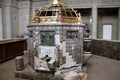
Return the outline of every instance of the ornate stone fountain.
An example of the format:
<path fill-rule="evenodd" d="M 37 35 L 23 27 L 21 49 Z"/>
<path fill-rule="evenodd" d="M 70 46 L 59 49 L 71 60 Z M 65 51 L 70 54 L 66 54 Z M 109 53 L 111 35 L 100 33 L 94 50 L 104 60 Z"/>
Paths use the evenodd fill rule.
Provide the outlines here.
<path fill-rule="evenodd" d="M 61 3 L 61 0 L 52 0 L 50 4 L 43 7 L 35 11 L 35 15 L 34 17 L 30 19 L 30 24 L 27 26 L 29 31 L 28 45 L 29 57 L 29 63 L 34 70 L 37 71 L 52 71 L 56 73 L 58 71 L 63 72 L 69 69 L 80 68 L 80 70 L 82 66 L 83 48 L 83 26 L 81 17 L 80 13 L 79 16 L 74 10 L 74 9 Z"/>

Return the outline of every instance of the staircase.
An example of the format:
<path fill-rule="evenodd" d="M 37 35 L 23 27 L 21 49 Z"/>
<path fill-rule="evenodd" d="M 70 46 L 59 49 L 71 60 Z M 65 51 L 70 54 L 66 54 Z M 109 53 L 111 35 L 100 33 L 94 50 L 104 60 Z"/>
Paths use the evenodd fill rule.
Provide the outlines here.
<path fill-rule="evenodd" d="M 65 52 L 67 53 L 64 55 L 66 58 L 66 63 L 60 66 L 60 68 L 69 68 L 76 65 L 76 61 L 74 61 L 74 58 L 73 60 L 72 55 L 69 55 L 69 52 Z"/>

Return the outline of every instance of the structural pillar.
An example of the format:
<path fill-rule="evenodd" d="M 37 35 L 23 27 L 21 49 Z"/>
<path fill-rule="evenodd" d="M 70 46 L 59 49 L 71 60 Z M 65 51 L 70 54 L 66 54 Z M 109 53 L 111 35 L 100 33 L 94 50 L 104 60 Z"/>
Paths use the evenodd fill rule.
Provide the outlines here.
<path fill-rule="evenodd" d="M 97 38 L 97 6 L 95 4 L 92 9 L 92 33 L 91 37 L 93 38 Z"/>
<path fill-rule="evenodd" d="M 0 40 L 4 39 L 3 38 L 3 27 L 2 14 L 2 8 L 0 8 Z"/>
<path fill-rule="evenodd" d="M 120 7 L 118 10 L 118 40 L 120 40 Z"/>
<path fill-rule="evenodd" d="M 3 33 L 3 38 L 6 39 L 10 39 L 11 37 L 11 15 L 10 14 L 11 10 L 10 6 L 11 2 L 11 0 L 4 0 L 4 4 L 6 5 L 3 5 L 4 9 L 4 16 L 3 14 L 4 18 L 4 22 Z"/>

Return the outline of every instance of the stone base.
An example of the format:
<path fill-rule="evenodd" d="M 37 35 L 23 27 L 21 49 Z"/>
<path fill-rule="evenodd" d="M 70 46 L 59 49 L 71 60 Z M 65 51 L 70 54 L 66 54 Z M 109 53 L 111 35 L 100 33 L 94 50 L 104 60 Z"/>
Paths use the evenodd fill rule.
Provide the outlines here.
<path fill-rule="evenodd" d="M 54 74 L 49 72 L 43 71 L 39 72 L 41 71 L 38 72 L 30 69 L 30 66 L 29 66 L 24 69 L 26 70 L 20 71 L 15 71 L 15 76 L 16 78 L 20 78 L 32 80 L 64 80 L 59 76 L 54 76 Z"/>
<path fill-rule="evenodd" d="M 37 72 L 39 71 L 34 71 L 29 65 L 24 69 L 26 70 L 20 71 L 15 71 L 15 77 L 18 78 L 26 79 L 33 80 L 64 80 L 62 76 L 56 76 L 51 72 L 41 71 Z M 82 72 L 85 72 L 86 74 L 87 70 L 87 66 L 85 66 L 82 68 Z M 72 71 L 72 70 L 71 69 L 71 71 Z M 78 73 L 79 73 L 79 72 L 78 71 Z"/>

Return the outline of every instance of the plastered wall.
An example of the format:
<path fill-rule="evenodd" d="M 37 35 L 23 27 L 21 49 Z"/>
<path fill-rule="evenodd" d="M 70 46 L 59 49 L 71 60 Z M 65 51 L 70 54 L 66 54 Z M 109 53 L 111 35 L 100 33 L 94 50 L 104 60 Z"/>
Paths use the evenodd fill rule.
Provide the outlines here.
<path fill-rule="evenodd" d="M 23 2 L 19 2 L 19 34 L 20 36 L 26 34 L 27 32 L 27 25 L 29 24 L 29 20 L 30 14 L 29 16 L 30 12 L 30 1 L 21 1 Z"/>

